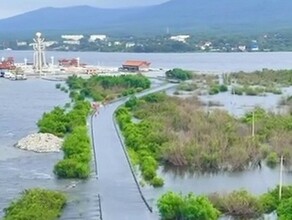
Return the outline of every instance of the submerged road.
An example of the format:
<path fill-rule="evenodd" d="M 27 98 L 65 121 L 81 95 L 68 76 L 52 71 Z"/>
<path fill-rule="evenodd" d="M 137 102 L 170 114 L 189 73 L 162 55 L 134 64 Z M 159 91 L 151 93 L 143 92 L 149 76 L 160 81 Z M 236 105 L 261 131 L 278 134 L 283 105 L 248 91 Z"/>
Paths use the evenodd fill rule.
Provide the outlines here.
<path fill-rule="evenodd" d="M 156 218 L 150 211 L 143 200 L 136 183 L 122 145 L 116 130 L 113 120 L 113 115 L 116 109 L 128 99 L 125 99 L 118 101 L 101 108 L 98 115 L 93 117 L 92 123 L 93 143 L 95 152 L 95 156 L 97 168 L 99 189 L 103 220 L 152 220 Z M 168 89 L 177 85 L 171 84 L 167 84 L 149 90 L 135 96 L 140 97 L 155 92 Z"/>

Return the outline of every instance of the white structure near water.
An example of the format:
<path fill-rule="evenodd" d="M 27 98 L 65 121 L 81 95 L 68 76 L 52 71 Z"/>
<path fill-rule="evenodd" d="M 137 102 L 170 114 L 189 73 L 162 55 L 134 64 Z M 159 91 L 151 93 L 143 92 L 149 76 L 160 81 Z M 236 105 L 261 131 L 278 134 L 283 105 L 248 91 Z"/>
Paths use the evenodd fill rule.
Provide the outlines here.
<path fill-rule="evenodd" d="M 45 49 L 46 47 L 44 41 L 46 39 L 42 38 L 42 34 L 39 32 L 37 32 L 36 35 L 37 36 L 33 39 L 35 43 L 33 44 L 34 54 L 34 69 L 36 73 L 42 74 L 43 68 L 45 68 L 47 67 L 46 62 L 45 53 Z"/>

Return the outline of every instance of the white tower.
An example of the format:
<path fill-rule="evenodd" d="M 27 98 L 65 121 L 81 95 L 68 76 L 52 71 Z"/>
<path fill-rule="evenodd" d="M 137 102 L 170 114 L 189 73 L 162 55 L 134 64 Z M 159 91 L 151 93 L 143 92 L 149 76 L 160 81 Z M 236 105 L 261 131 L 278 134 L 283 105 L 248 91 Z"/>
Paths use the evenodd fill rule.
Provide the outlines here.
<path fill-rule="evenodd" d="M 34 51 L 34 66 L 35 72 L 40 74 L 41 76 L 43 68 L 47 66 L 46 65 L 45 52 L 44 54 L 45 49 L 44 38 L 41 37 L 41 33 L 39 32 L 36 33 L 36 38 L 33 39 L 35 43 L 33 46 Z"/>

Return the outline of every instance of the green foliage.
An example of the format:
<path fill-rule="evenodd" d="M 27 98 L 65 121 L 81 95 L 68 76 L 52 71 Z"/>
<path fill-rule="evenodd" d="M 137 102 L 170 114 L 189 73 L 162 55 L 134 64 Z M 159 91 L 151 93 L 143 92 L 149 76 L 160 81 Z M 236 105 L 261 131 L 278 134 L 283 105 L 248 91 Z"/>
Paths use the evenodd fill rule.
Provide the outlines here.
<path fill-rule="evenodd" d="M 182 70 L 184 69 L 175 68 L 174 69 L 166 71 L 166 77 L 172 79 L 176 79 L 184 81 L 192 78 L 193 75 L 192 74 L 190 71 Z"/>
<path fill-rule="evenodd" d="M 253 218 L 261 216 L 263 213 L 263 209 L 259 199 L 256 197 L 252 195 L 245 190 L 241 190 L 237 191 L 234 191 L 228 194 L 222 195 L 216 193 L 209 196 L 209 198 L 213 205 L 224 214 L 229 215 L 242 217 L 249 218 Z"/>
<path fill-rule="evenodd" d="M 63 137 L 67 132 L 67 126 L 69 121 L 67 116 L 66 118 L 65 110 L 59 107 L 55 107 L 52 111 L 48 113 L 44 113 L 42 118 L 37 122 L 37 124 L 41 133 L 50 133 L 60 137 Z"/>
<path fill-rule="evenodd" d="M 193 83 L 182 83 L 178 86 L 178 90 L 186 91 L 191 92 L 189 91 L 194 91 L 194 90 L 198 89 L 198 88 L 197 84 Z"/>
<path fill-rule="evenodd" d="M 196 196 L 192 194 L 189 194 L 185 197 L 179 194 L 173 192 L 169 192 L 159 197 L 157 204 L 161 218 L 164 220 L 188 219 L 212 220 L 216 220 L 219 215 L 219 211 L 215 209 L 206 197 L 200 196 Z"/>
<path fill-rule="evenodd" d="M 55 107 L 52 111 L 48 113 L 44 113 L 42 118 L 37 122 L 37 124 L 39 128 L 39 132 L 44 133 L 50 133 L 60 137 L 64 137 L 66 133 L 72 131 L 75 126 L 85 125 L 86 123 L 86 118 L 89 113 L 91 108 L 89 103 L 85 101 L 77 101 L 74 105 L 73 109 L 70 112 L 66 113 L 65 111 L 66 110 L 59 107 Z"/>
<path fill-rule="evenodd" d="M 61 193 L 48 190 L 38 189 L 31 189 L 29 190 L 25 190 L 22 194 L 21 198 L 19 200 L 12 202 L 8 208 L 4 209 L 5 215 L 3 220 L 54 220 L 58 218 L 61 214 L 61 210 L 62 210 L 66 203 L 66 197 Z"/>
<path fill-rule="evenodd" d="M 182 195 L 172 192 L 168 192 L 163 195 L 158 199 L 157 204 L 161 218 L 167 220 L 177 219 L 181 218 L 181 211 L 184 204 L 184 200 L 182 196 Z"/>
<path fill-rule="evenodd" d="M 88 163 L 79 162 L 78 160 L 74 159 L 65 159 L 60 161 L 55 165 L 54 169 L 54 173 L 60 178 L 72 178 L 87 179 L 90 174 L 90 168 L 88 164 Z"/>
<path fill-rule="evenodd" d="M 267 157 L 266 160 L 267 165 L 272 168 L 276 166 L 279 162 L 279 158 L 277 154 L 278 153 L 272 152 L 270 152 Z"/>
<path fill-rule="evenodd" d="M 162 178 L 155 176 L 151 181 L 151 185 L 154 187 L 162 187 L 164 184 L 164 180 Z"/>
<path fill-rule="evenodd" d="M 280 204 L 277 209 L 277 213 L 279 217 L 279 220 L 291 220 L 292 218 L 292 198 L 288 198 L 290 199 L 283 200 Z"/>
<path fill-rule="evenodd" d="M 133 107 L 137 106 L 138 102 L 138 100 L 135 96 L 131 96 L 127 102 L 125 103 L 125 107 L 132 109 Z"/>
<path fill-rule="evenodd" d="M 209 90 L 209 94 L 212 95 L 214 95 L 220 93 L 220 92 L 224 92 L 228 91 L 228 87 L 227 86 L 223 84 L 221 85 L 217 84 L 213 84 L 213 86 L 212 84 Z"/>
<path fill-rule="evenodd" d="M 260 198 L 261 203 L 263 207 L 264 212 L 266 213 L 270 213 L 276 210 L 282 201 L 284 204 L 288 199 L 292 198 L 292 186 L 283 186 L 282 189 L 282 199 L 280 203 L 279 196 L 279 186 L 278 186 L 273 189 L 262 195 Z"/>
<path fill-rule="evenodd" d="M 86 80 L 80 77 L 74 76 L 68 78 L 67 83 L 71 91 L 70 96 L 73 100 L 83 100 L 86 98 L 91 98 L 96 101 L 101 101 L 106 100 L 110 98 L 111 99 L 115 98 L 122 94 L 124 96 L 131 95 L 137 92 L 140 92 L 145 89 L 149 88 L 151 84 L 150 80 L 142 75 L 133 75 L 111 76 L 93 76 Z"/>
<path fill-rule="evenodd" d="M 64 156 L 64 160 L 60 161 L 56 164 L 54 168 L 54 172 L 58 177 L 63 178 L 76 178 L 85 179 L 89 177 L 90 173 L 90 163 L 92 155 L 91 154 L 91 148 L 90 141 L 88 136 L 86 127 L 84 126 L 82 127 L 75 127 L 71 134 L 68 135 L 65 139 L 63 145 Z"/>
<path fill-rule="evenodd" d="M 267 88 L 267 92 L 271 92 L 271 90 L 274 94 L 273 90 L 277 93 L 280 92 L 270 88 L 275 88 L 275 86 L 291 86 L 292 84 L 292 70 L 276 70 L 264 69 L 260 71 L 248 72 L 239 71 L 241 72 L 239 72 L 230 74 L 230 78 L 231 78 L 237 82 L 238 84 L 250 86 L 260 86 L 265 87 Z"/>

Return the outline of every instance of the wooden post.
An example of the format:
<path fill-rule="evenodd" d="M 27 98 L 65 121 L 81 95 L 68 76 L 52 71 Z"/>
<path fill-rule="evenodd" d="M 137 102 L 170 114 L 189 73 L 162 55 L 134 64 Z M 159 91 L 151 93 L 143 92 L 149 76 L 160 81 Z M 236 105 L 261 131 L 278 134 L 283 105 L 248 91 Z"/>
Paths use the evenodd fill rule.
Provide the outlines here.
<path fill-rule="evenodd" d="M 256 136 L 255 135 L 255 114 L 253 109 L 252 116 L 252 137 Z"/>
<path fill-rule="evenodd" d="M 280 173 L 279 188 L 279 202 L 281 199 L 282 195 L 282 191 L 283 177 L 283 155 L 281 155 L 280 164 Z"/>

